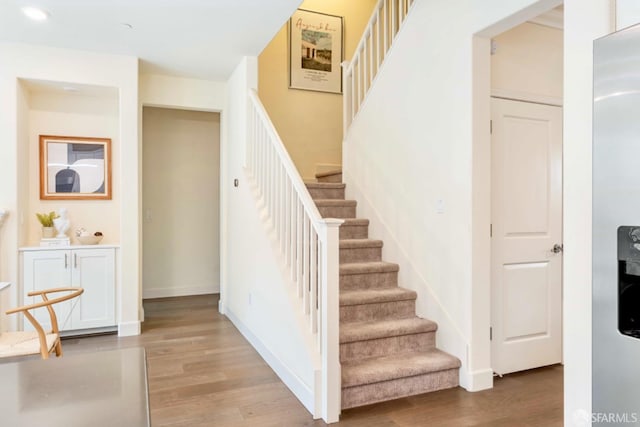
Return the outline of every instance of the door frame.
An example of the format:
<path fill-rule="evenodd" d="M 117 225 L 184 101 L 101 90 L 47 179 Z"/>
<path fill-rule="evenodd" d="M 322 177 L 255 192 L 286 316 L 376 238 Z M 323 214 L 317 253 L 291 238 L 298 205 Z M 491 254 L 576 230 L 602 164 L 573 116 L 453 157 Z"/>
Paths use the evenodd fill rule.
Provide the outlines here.
<path fill-rule="evenodd" d="M 491 315 L 491 241 L 490 236 L 491 214 L 491 146 L 490 123 L 491 73 L 490 55 L 492 38 L 546 11 L 563 4 L 563 0 L 538 0 L 517 13 L 490 24 L 473 35 L 471 64 L 472 72 L 472 102 L 471 109 L 472 131 L 471 163 L 472 207 L 471 232 L 472 247 L 471 272 L 471 311 L 469 333 L 468 367 L 469 373 L 469 390 L 474 391 L 493 388 L 493 372 L 491 362 L 491 344 L 490 337 Z M 565 221 L 563 212 L 563 235 Z"/>
<path fill-rule="evenodd" d="M 219 133 L 216 135 L 219 141 L 218 148 L 218 157 L 219 155 L 218 170 L 219 177 L 218 187 L 219 193 L 217 202 L 218 204 L 218 248 L 220 268 L 218 279 L 220 287 L 218 291 L 221 295 L 222 283 L 223 236 L 222 213 L 223 191 L 223 140 L 224 136 L 223 123 L 223 111 L 214 109 L 200 108 L 192 108 L 185 106 L 174 106 L 167 104 L 153 104 L 141 103 L 140 108 L 140 164 L 144 164 L 144 112 L 146 108 L 162 110 L 171 110 L 189 112 L 217 114 L 219 117 Z M 166 292 L 157 291 L 151 295 L 145 294 L 144 284 L 145 282 L 144 276 L 145 272 L 144 264 L 145 228 L 145 210 L 143 205 L 144 197 L 140 197 L 140 204 L 140 274 L 140 305 L 141 321 L 144 321 L 144 313 L 143 300 L 146 299 L 201 295 L 210 293 L 208 292 L 203 293 L 198 290 L 194 293 L 175 292 L 171 289 Z M 144 174 L 141 167 L 140 183 L 143 193 L 145 185 L 144 178 Z"/>

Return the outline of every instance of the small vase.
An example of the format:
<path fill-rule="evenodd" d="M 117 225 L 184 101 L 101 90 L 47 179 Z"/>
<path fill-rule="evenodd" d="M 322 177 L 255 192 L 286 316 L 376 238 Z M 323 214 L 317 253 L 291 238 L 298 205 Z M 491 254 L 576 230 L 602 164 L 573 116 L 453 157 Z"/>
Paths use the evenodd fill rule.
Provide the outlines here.
<path fill-rule="evenodd" d="M 53 227 L 42 227 L 42 237 L 45 238 L 53 238 L 55 234 L 55 228 Z"/>

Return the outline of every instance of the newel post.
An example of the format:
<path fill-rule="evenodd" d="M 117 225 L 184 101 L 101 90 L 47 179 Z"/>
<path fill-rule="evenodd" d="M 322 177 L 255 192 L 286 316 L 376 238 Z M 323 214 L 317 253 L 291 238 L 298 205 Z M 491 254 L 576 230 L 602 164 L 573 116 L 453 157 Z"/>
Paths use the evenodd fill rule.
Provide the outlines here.
<path fill-rule="evenodd" d="M 327 423 L 338 422 L 341 409 L 341 369 L 339 359 L 339 227 L 345 221 L 338 219 L 324 219 L 319 228 L 320 239 L 323 243 L 322 248 L 322 264 L 324 272 L 322 276 L 321 315 L 322 380 L 322 418 Z"/>

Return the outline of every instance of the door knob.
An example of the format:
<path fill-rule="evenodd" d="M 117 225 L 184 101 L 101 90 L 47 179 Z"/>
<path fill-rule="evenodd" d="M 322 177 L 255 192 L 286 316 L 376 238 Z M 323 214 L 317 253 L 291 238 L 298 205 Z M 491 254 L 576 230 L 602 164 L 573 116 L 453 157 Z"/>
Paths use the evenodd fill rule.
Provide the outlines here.
<path fill-rule="evenodd" d="M 555 244 L 552 249 L 552 252 L 555 253 L 559 253 L 563 251 L 563 245 L 559 244 Z"/>

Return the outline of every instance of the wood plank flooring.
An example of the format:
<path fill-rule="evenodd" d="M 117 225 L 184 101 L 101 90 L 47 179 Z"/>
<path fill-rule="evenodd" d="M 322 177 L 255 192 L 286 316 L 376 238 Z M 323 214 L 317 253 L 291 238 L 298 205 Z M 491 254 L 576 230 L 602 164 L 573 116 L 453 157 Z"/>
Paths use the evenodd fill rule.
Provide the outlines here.
<path fill-rule="evenodd" d="M 229 321 L 217 311 L 218 295 L 148 300 L 144 301 L 145 319 L 142 336 L 121 338 L 114 335 L 67 339 L 63 343 L 64 353 L 96 351 L 143 345 L 147 350 L 151 418 L 153 427 L 170 426 L 271 427 L 325 426 L 321 420 L 313 420 L 311 416 Z M 344 411 L 338 426 L 358 427 L 475 426 L 497 427 L 504 426 L 561 426 L 563 410 L 562 366 L 553 366 L 495 379 L 493 390 L 471 393 L 457 388 Z"/>

